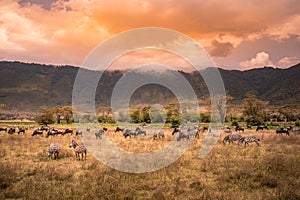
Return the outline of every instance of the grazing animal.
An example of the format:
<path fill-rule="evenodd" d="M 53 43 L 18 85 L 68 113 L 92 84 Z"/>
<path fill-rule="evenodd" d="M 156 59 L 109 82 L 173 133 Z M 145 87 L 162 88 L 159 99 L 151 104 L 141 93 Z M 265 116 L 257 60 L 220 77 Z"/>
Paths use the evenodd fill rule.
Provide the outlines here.
<path fill-rule="evenodd" d="M 136 132 L 128 129 L 126 129 L 123 134 L 123 135 L 125 138 L 133 136 L 136 137 L 137 136 Z"/>
<path fill-rule="evenodd" d="M 75 155 L 76 159 L 79 159 L 80 161 L 80 154 L 83 161 L 83 158 L 86 159 L 87 148 L 83 145 L 78 145 L 75 140 L 72 140 L 69 146 L 70 148 L 73 147 L 75 151 Z"/>
<path fill-rule="evenodd" d="M 283 127 L 276 129 L 276 133 L 279 134 L 283 134 L 290 135 L 290 130 L 292 129 L 285 128 L 281 128 Z"/>
<path fill-rule="evenodd" d="M 46 126 L 42 126 L 40 129 L 40 130 L 45 131 L 49 131 L 50 129 L 50 127 Z"/>
<path fill-rule="evenodd" d="M 54 136 L 58 134 L 58 130 L 54 129 L 49 129 L 46 135 L 47 139 L 49 136 Z"/>
<path fill-rule="evenodd" d="M 20 127 L 18 130 L 18 134 L 23 133 L 25 134 L 25 128 L 24 127 Z"/>
<path fill-rule="evenodd" d="M 177 141 L 181 141 L 180 140 L 185 138 L 185 139 L 189 140 L 190 138 L 190 136 L 188 132 L 185 132 L 181 131 L 180 130 L 179 135 L 177 139 Z"/>
<path fill-rule="evenodd" d="M 101 138 L 104 133 L 104 129 L 98 129 L 100 130 L 95 133 L 96 139 L 101 139 Z"/>
<path fill-rule="evenodd" d="M 259 125 L 258 127 L 257 125 L 256 131 L 261 130 L 268 129 L 266 130 L 270 129 L 265 125 Z"/>
<path fill-rule="evenodd" d="M 80 130 L 76 130 L 76 134 L 74 135 L 82 137 L 83 132 Z"/>
<path fill-rule="evenodd" d="M 159 131 L 159 132 L 154 134 L 153 136 L 153 140 L 157 139 L 158 137 L 158 139 L 163 138 L 165 138 L 165 136 L 163 131 Z"/>
<path fill-rule="evenodd" d="M 174 128 L 173 132 L 172 133 L 173 136 L 175 133 L 179 133 L 180 131 L 180 129 L 178 128 Z"/>
<path fill-rule="evenodd" d="M 53 154 L 55 160 L 56 158 L 57 160 L 60 150 L 60 145 L 57 143 L 52 143 L 49 148 L 48 151 L 48 157 L 51 157 L 51 159 Z"/>
<path fill-rule="evenodd" d="M 223 140 L 223 144 L 226 145 L 227 141 L 229 144 L 234 143 L 234 141 L 240 140 L 242 137 L 240 134 L 231 134 L 226 136 L 225 136 Z"/>
<path fill-rule="evenodd" d="M 86 131 L 89 132 L 90 132 L 90 128 L 87 128 Z"/>
<path fill-rule="evenodd" d="M 231 135 L 232 132 L 230 127 L 226 126 L 225 128 L 224 126 L 224 133 L 230 133 Z"/>
<path fill-rule="evenodd" d="M 10 127 L 8 131 L 8 134 L 12 134 L 16 132 L 16 128 L 12 127 Z"/>
<path fill-rule="evenodd" d="M 135 131 L 136 135 L 139 136 L 137 135 L 142 135 L 142 133 L 145 137 L 146 135 L 146 131 L 143 130 L 143 127 L 137 127 Z"/>
<path fill-rule="evenodd" d="M 200 127 L 199 126 L 198 131 L 203 133 L 208 130 L 208 127 Z"/>
<path fill-rule="evenodd" d="M 250 130 L 252 129 L 252 126 L 251 125 L 247 125 L 247 129 Z"/>
<path fill-rule="evenodd" d="M 241 131 L 244 132 L 244 128 L 240 126 L 236 126 L 235 129 L 236 133 L 237 131 Z"/>
<path fill-rule="evenodd" d="M 42 135 L 43 133 L 43 131 L 39 129 L 37 129 L 33 131 L 32 136 L 38 135 Z"/>
<path fill-rule="evenodd" d="M 3 131 L 7 132 L 7 127 L 0 127 L 0 131 Z"/>
<path fill-rule="evenodd" d="M 249 147 L 249 143 L 255 142 L 257 145 L 258 146 L 259 146 L 259 142 L 257 142 L 261 140 L 257 137 L 255 136 L 247 136 L 243 137 L 239 140 L 238 144 L 239 146 L 242 145 L 243 142 L 245 146 L 248 145 Z"/>
<path fill-rule="evenodd" d="M 65 129 L 64 134 L 69 134 L 69 132 L 72 136 L 73 134 L 73 130 L 71 129 L 67 129 L 69 128 Z"/>
<path fill-rule="evenodd" d="M 124 128 L 117 127 L 115 131 L 115 133 L 119 132 L 123 132 L 124 130 Z"/>

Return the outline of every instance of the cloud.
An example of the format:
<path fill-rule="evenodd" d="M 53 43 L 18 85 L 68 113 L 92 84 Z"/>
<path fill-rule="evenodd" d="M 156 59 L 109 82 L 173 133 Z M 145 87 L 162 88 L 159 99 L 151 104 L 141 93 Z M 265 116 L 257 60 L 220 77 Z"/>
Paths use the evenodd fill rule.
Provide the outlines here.
<path fill-rule="evenodd" d="M 213 48 L 210 52 L 210 55 L 216 57 L 225 57 L 229 54 L 230 54 L 231 51 L 234 47 L 232 43 L 228 42 L 220 42 L 216 40 L 213 40 L 211 44 L 212 44 Z"/>
<path fill-rule="evenodd" d="M 300 59 L 296 57 L 285 57 L 281 59 L 280 59 L 277 64 L 278 67 L 283 68 L 287 68 L 299 63 L 300 63 Z"/>
<path fill-rule="evenodd" d="M 253 68 L 258 68 L 266 66 L 273 66 L 273 65 L 269 58 L 269 54 L 265 52 L 259 52 L 261 53 L 257 53 L 255 58 L 253 58 L 250 60 L 241 62 L 240 65 L 241 69 L 245 70 Z"/>
<path fill-rule="evenodd" d="M 235 49 L 244 41 L 257 41 L 266 36 L 270 38 L 275 37 L 279 41 L 283 41 L 292 34 L 300 38 L 299 21 L 300 17 L 299 13 L 300 5 L 297 0 L 268 1 L 252 0 L 245 2 L 238 0 L 219 1 L 221 0 L 201 1 L 188 0 L 183 2 L 178 0 L 163 1 L 157 0 L 145 0 L 141 1 L 131 0 L 126 1 L 120 0 L 105 1 L 101 0 L 20 0 L 16 1 L 6 0 L 0 0 L 0 55 L 6 59 L 57 64 L 74 64 L 79 65 L 88 53 L 97 45 L 111 36 L 130 29 L 148 26 L 170 28 L 181 32 L 200 42 L 217 59 L 223 59 L 231 56 Z M 239 59 L 246 60 L 253 51 L 248 49 L 245 56 L 231 58 L 236 66 L 240 63 Z M 292 57 L 295 55 L 283 55 L 285 51 L 281 51 L 279 57 Z M 264 50 L 271 53 L 273 60 L 275 55 L 267 49 L 261 48 L 255 52 Z"/>

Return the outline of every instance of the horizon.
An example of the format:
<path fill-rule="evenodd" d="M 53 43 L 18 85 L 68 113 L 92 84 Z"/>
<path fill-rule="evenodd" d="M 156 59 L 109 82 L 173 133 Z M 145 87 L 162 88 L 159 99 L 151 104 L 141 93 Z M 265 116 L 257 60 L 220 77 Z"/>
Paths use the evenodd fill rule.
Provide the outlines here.
<path fill-rule="evenodd" d="M 165 28 L 177 31 L 191 38 L 202 46 L 219 68 L 230 70 L 245 70 L 267 66 L 271 66 L 279 68 L 286 68 L 300 62 L 300 12 L 300 5 L 294 0 L 275 2 L 259 2 L 252 0 L 245 3 L 233 0 L 223 2 L 219 1 L 201 2 L 195 2 L 191 0 L 183 2 L 175 1 L 162 2 L 158 1 L 129 1 L 125 4 L 117 0 L 109 1 L 45 0 L 23 0 L 13 1 L 5 0 L 0 2 L 0 60 L 40 63 L 52 65 L 65 65 L 80 66 L 88 54 L 97 46 L 111 37 L 132 29 L 147 27 L 156 27 Z M 171 63 L 171 59 L 163 54 L 148 54 L 142 51 L 133 56 L 149 63 L 165 58 L 167 63 Z M 130 55 L 127 59 L 121 60 L 125 66 L 132 66 Z"/>
<path fill-rule="evenodd" d="M 2 62 L 12 63 L 29 64 L 30 64 L 46 66 L 51 67 L 57 67 L 55 68 L 64 67 L 69 67 L 85 69 L 91 71 L 107 71 L 111 72 L 116 71 L 125 72 L 135 68 L 126 68 L 124 67 L 119 69 L 117 68 L 110 69 L 104 70 L 99 70 L 83 68 L 80 66 L 71 65 L 67 64 L 60 64 L 62 65 L 56 64 L 51 64 L 34 62 L 30 62 L 15 60 L 0 60 L 0 64 Z M 274 66 L 263 66 L 254 68 L 246 69 L 228 69 L 217 66 L 207 67 L 202 70 L 205 70 L 211 68 L 215 68 L 228 71 L 239 71 L 243 72 L 252 70 L 256 70 L 260 69 L 269 68 L 282 70 L 286 70 L 291 68 L 300 64 L 300 62 L 297 63 L 292 65 L 284 68 L 282 68 Z M 171 68 L 167 70 L 172 72 L 172 70 L 177 71 L 181 71 L 187 73 L 192 73 L 197 71 L 198 70 L 193 70 L 187 71 L 183 69 L 178 68 L 178 69 Z M 157 71 L 153 69 L 158 67 L 155 67 L 148 70 L 146 71 Z M 159 68 L 158 71 L 161 71 Z M 139 69 L 136 70 L 139 71 Z M 165 71 L 166 71 L 166 70 L 162 70 Z"/>

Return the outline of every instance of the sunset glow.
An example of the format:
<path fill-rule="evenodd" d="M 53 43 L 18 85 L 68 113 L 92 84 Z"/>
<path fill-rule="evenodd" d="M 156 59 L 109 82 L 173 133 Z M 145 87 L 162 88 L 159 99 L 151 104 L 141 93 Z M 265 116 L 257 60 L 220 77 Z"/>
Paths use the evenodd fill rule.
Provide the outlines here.
<path fill-rule="evenodd" d="M 140 1 L 132 0 L 128 1 L 74 0 L 20 0 L 16 1 L 2 0 L 0 4 L 0 60 L 16 60 L 20 61 L 62 65 L 66 64 L 79 66 L 90 51 L 103 41 L 121 32 L 136 28 L 147 27 L 161 27 L 176 30 L 198 41 L 208 52 L 219 67 L 227 69 L 238 69 L 243 70 L 257 67 L 270 66 L 285 68 L 300 62 L 300 3 L 296 0 L 265 1 L 251 0 L 246 2 L 237 0 L 221 1 L 217 0 L 209 1 L 166 1 L 148 0 Z M 135 54 L 148 61 L 154 59 L 166 57 L 164 53 L 153 58 L 149 52 L 136 52 Z M 131 65 L 127 58 L 134 54 L 131 54 L 121 60 L 123 64 L 120 68 Z M 181 66 L 183 61 L 174 62 Z M 170 63 L 168 55 L 165 62 Z"/>

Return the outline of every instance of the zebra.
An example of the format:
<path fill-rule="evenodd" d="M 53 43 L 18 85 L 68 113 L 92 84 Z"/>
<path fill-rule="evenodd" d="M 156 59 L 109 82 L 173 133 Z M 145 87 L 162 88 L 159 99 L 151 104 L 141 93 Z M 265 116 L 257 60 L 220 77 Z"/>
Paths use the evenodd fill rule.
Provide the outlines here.
<path fill-rule="evenodd" d="M 100 128 L 99 131 L 98 131 L 95 133 L 96 139 L 101 139 L 101 137 L 104 133 L 105 130 Z"/>
<path fill-rule="evenodd" d="M 188 132 L 185 132 L 181 131 L 180 130 L 179 135 L 177 139 L 177 141 L 181 141 L 179 140 L 186 138 L 188 141 L 190 138 L 190 136 Z"/>
<path fill-rule="evenodd" d="M 255 142 L 257 145 L 258 146 L 259 146 L 259 142 L 257 142 L 261 140 L 257 137 L 255 136 L 244 136 L 246 137 L 242 137 L 239 141 L 238 144 L 239 146 L 242 145 L 243 141 L 246 147 L 247 144 L 249 147 L 249 143 Z"/>
<path fill-rule="evenodd" d="M 80 153 L 83 161 L 83 158 L 86 159 L 87 147 L 86 149 L 85 145 L 78 145 L 75 140 L 72 140 L 69 146 L 70 148 L 73 147 L 75 151 L 76 160 L 77 159 L 81 160 L 80 159 Z"/>
<path fill-rule="evenodd" d="M 76 130 L 76 131 L 75 135 L 78 136 L 82 137 L 83 132 L 80 130 Z"/>
<path fill-rule="evenodd" d="M 57 143 L 52 143 L 49 148 L 48 151 L 48 157 L 51 157 L 52 159 L 52 155 L 54 155 L 54 159 L 57 159 L 59 154 L 60 149 L 60 145 Z"/>
<path fill-rule="evenodd" d="M 229 144 L 234 142 L 235 141 L 239 140 L 243 137 L 239 134 L 231 134 L 226 136 L 225 136 L 223 140 L 223 144 L 226 145 L 227 141 Z"/>
<path fill-rule="evenodd" d="M 142 133 L 145 137 L 146 135 L 146 131 L 143 130 L 143 127 L 137 127 L 135 131 L 136 135 L 141 135 Z"/>
<path fill-rule="evenodd" d="M 161 138 L 165 138 L 165 136 L 163 131 L 159 131 L 158 133 L 154 133 L 153 138 L 154 141 L 157 137 L 159 140 Z"/>
<path fill-rule="evenodd" d="M 123 134 L 123 135 L 125 138 L 133 136 L 136 137 L 137 136 L 136 132 L 128 129 L 126 129 Z"/>
<path fill-rule="evenodd" d="M 32 136 L 37 135 L 42 135 L 43 133 L 43 131 L 39 129 L 37 129 L 33 131 Z"/>

